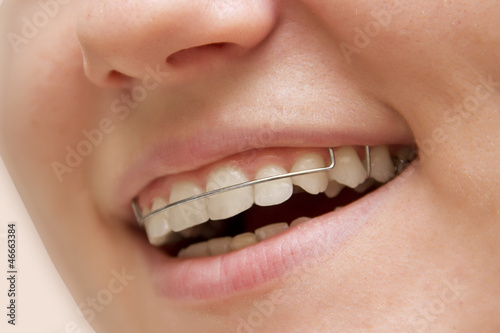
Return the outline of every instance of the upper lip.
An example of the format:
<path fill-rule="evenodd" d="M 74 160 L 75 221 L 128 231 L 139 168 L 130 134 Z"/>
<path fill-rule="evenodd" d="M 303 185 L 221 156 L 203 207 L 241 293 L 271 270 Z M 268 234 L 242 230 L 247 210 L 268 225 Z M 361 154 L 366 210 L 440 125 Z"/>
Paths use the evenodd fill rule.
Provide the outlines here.
<path fill-rule="evenodd" d="M 404 122 L 388 116 L 387 121 L 375 121 L 368 131 L 360 125 L 354 128 L 350 127 L 348 133 L 337 125 L 333 124 L 332 128 L 325 126 L 315 126 L 306 119 L 304 123 L 296 123 L 289 126 L 274 128 L 271 123 L 265 124 L 234 123 L 217 121 L 216 126 L 207 125 L 202 128 L 192 128 L 192 135 L 186 134 L 181 139 L 174 133 L 168 133 L 159 140 L 141 148 L 140 152 L 121 175 L 114 191 L 114 203 L 119 215 L 128 220 L 134 220 L 131 205 L 132 200 L 155 180 L 167 176 L 197 169 L 229 156 L 256 148 L 279 147 L 336 147 L 348 145 L 368 145 L 409 144 L 414 141 Z M 387 123 L 392 124 L 391 131 L 387 131 Z"/>

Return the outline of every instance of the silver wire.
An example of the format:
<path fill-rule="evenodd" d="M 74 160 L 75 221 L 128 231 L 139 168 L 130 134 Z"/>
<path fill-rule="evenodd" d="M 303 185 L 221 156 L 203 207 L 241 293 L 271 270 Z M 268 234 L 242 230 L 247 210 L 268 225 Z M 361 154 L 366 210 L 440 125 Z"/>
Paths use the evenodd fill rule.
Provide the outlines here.
<path fill-rule="evenodd" d="M 153 211 L 144 217 L 135 198 L 132 202 L 132 208 L 135 216 L 139 224 L 143 225 L 146 220 L 168 209 L 209 196 L 218 194 L 237 189 L 262 183 L 286 178 L 327 171 L 333 169 L 335 165 L 335 157 L 333 148 L 329 148 L 330 163 L 331 164 L 325 167 L 306 170 L 294 172 L 262 178 L 217 189 L 197 195 L 169 204 L 159 209 Z M 370 147 L 365 145 L 367 180 L 371 174 L 371 166 Z"/>
<path fill-rule="evenodd" d="M 365 158 L 366 164 L 365 169 L 366 167 L 367 175 L 365 181 L 369 179 L 371 175 L 371 155 L 370 146 L 366 145 L 365 148 Z"/>

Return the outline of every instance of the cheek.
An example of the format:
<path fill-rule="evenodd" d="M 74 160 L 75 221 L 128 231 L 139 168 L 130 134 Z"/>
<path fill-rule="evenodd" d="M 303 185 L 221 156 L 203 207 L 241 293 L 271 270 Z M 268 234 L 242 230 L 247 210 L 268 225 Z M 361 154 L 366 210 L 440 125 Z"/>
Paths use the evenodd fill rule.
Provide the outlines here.
<path fill-rule="evenodd" d="M 2 135 L 8 154 L 16 160 L 16 167 L 32 169 L 36 165 L 38 173 L 43 170 L 48 171 L 52 161 L 64 158 L 65 147 L 74 143 L 79 137 L 83 128 L 93 119 L 95 110 L 95 98 L 90 98 L 94 91 L 84 78 L 81 53 L 76 38 L 69 27 L 55 22 L 26 45 L 24 49 L 17 54 L 11 53 L 8 57 L 9 64 L 5 85 L 5 100 L 3 108 Z"/>
<path fill-rule="evenodd" d="M 67 203 L 61 205 L 68 193 L 77 193 L 81 189 L 86 160 L 71 173 L 72 177 L 60 182 L 54 170 L 53 162 L 64 163 L 67 154 L 66 146 L 74 147 L 82 138 L 82 131 L 95 120 L 99 111 L 96 105 L 98 101 L 96 90 L 84 77 L 80 47 L 74 33 L 74 15 L 67 15 L 61 12 L 57 19 L 48 25 L 17 54 L 8 48 L 7 60 L 8 66 L 2 83 L 5 97 L 2 101 L 2 120 L 0 126 L 0 140 L 2 144 L 2 156 L 28 209 L 44 239 L 56 239 L 54 232 L 54 211 L 63 216 L 63 210 L 75 209 Z M 59 230 L 72 226 L 64 224 Z"/>
<path fill-rule="evenodd" d="M 304 0 L 314 14 L 321 19 L 323 24 L 334 38 L 341 65 L 357 75 L 361 76 L 363 81 L 375 77 L 379 78 L 373 85 L 390 87 L 396 91 L 403 79 L 408 86 L 420 79 L 428 82 L 440 74 L 443 68 L 455 60 L 463 62 L 456 69 L 462 69 L 465 62 L 481 63 L 485 67 L 492 64 L 492 58 L 500 52 L 500 25 L 499 4 L 495 1 L 447 2 L 431 0 L 371 0 L 360 2 L 345 0 L 336 1 L 320 0 Z M 390 85 L 398 80 L 397 84 Z"/>

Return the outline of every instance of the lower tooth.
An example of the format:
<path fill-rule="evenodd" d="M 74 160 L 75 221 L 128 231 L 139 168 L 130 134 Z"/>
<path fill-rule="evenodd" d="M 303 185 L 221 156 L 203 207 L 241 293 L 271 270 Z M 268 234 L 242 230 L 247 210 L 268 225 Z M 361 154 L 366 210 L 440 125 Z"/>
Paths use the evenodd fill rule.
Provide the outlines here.
<path fill-rule="evenodd" d="M 258 242 L 257 238 L 255 234 L 250 232 L 246 233 L 240 234 L 232 238 L 231 242 L 230 243 L 230 248 L 233 252 L 234 251 L 244 248 L 257 243 Z"/>
<path fill-rule="evenodd" d="M 210 255 L 210 254 L 207 242 L 202 242 L 198 243 L 195 243 L 180 251 L 178 255 L 179 258 L 184 258 L 205 257 Z"/>
<path fill-rule="evenodd" d="M 272 224 L 259 228 L 255 230 L 255 234 L 259 242 L 260 241 L 261 241 L 274 236 L 288 229 L 289 227 L 287 223 L 285 222 L 281 222 L 283 223 L 276 223 Z"/>
<path fill-rule="evenodd" d="M 207 242 L 208 244 L 208 248 L 211 255 L 220 255 L 231 252 L 230 246 L 230 243 L 232 239 L 231 237 L 222 237 L 220 238 L 211 239 Z"/>
<path fill-rule="evenodd" d="M 293 227 L 308 221 L 312 219 L 308 217 L 300 217 L 296 219 L 290 223 L 290 227 Z"/>

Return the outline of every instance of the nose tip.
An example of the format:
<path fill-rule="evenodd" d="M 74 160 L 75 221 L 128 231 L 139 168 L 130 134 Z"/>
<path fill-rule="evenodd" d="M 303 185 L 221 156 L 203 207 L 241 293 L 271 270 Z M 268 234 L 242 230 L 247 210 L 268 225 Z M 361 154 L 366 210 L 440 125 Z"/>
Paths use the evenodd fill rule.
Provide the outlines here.
<path fill-rule="evenodd" d="M 273 0 L 213 0 L 209 1 L 189 0 L 158 0 L 147 2 L 140 0 L 119 1 L 113 0 L 86 0 L 81 4 L 77 31 L 84 58 L 85 72 L 88 78 L 97 85 L 105 87 L 123 87 L 129 85 L 131 81 L 145 77 L 147 68 L 159 67 L 170 73 L 170 81 L 178 80 L 190 67 L 196 75 L 203 75 L 203 69 L 207 67 L 214 68 L 213 64 L 222 66 L 233 58 L 240 57 L 260 44 L 272 30 L 276 20 Z"/>

